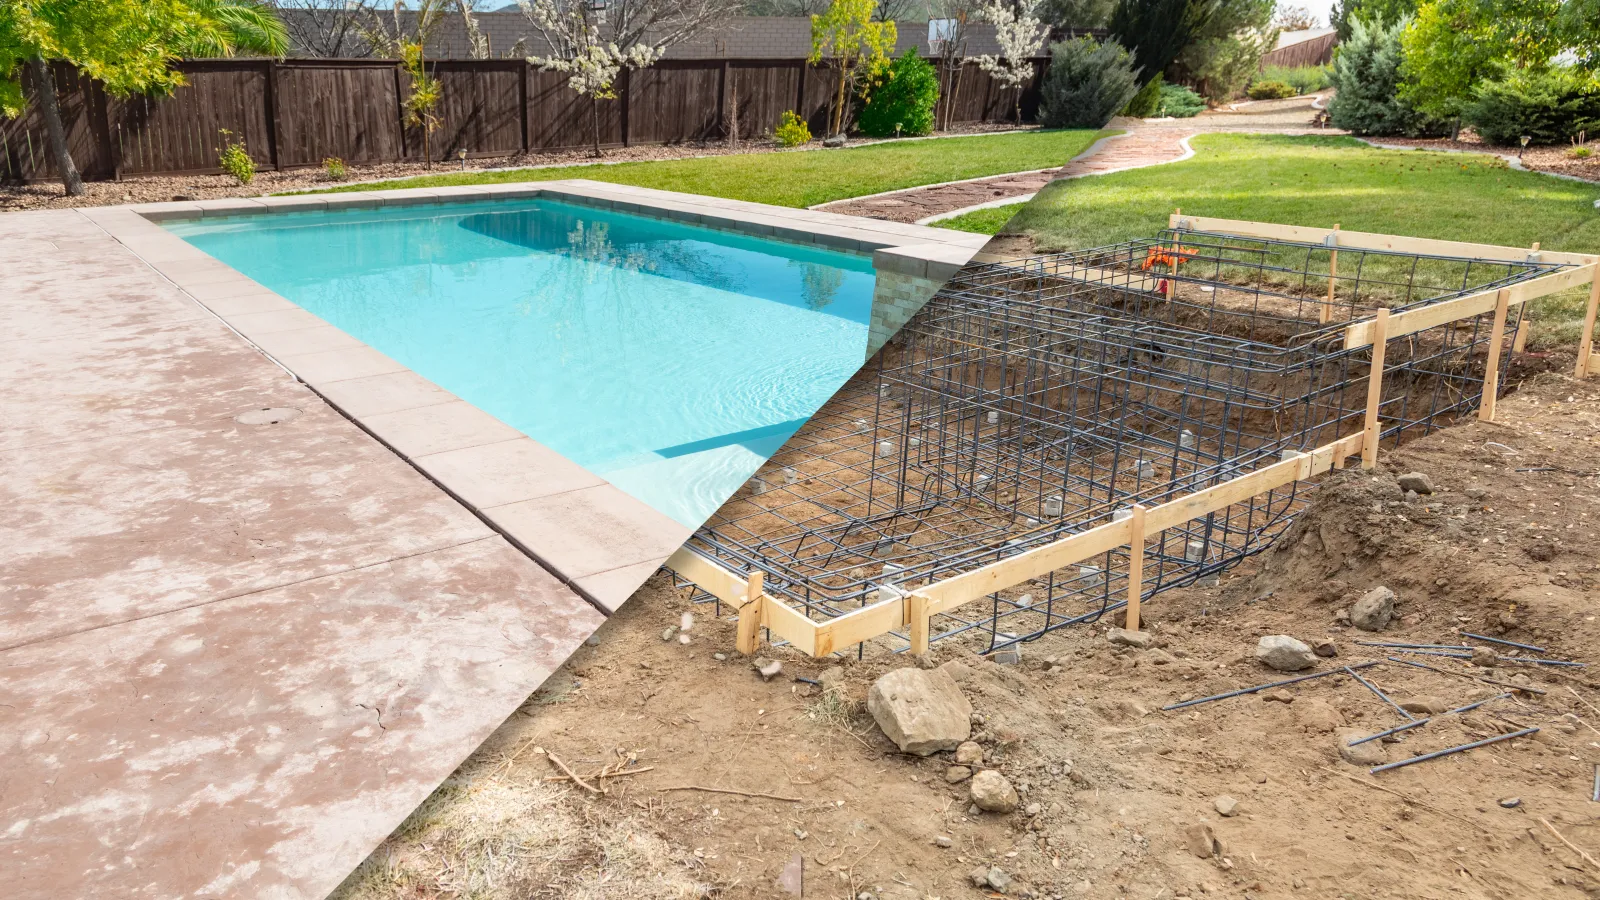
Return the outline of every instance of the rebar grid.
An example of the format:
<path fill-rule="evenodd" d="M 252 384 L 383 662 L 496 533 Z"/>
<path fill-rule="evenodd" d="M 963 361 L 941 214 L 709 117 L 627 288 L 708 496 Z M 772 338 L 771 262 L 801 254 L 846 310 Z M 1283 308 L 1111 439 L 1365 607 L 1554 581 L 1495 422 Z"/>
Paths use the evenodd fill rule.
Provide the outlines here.
<path fill-rule="evenodd" d="M 1344 349 L 1343 328 L 1380 308 L 1407 309 L 1543 275 L 1560 267 L 1343 249 L 1329 291 L 1329 251 L 1319 246 L 1188 232 L 1165 232 L 1157 239 L 963 270 L 735 496 L 691 540 L 689 546 L 735 572 L 763 571 L 766 591 L 820 621 L 1126 516 L 1133 504 L 1154 505 L 1212 486 L 1362 428 L 1371 348 Z M 1480 316 L 1388 341 L 1380 410 L 1383 438 L 1393 442 L 1425 433 L 1477 406 L 1484 379 L 1489 317 Z M 989 601 L 938 616 L 934 638 L 984 631 L 990 649 L 1090 620 L 1124 605 L 1129 557 L 1124 547 L 1087 564 L 993 594 Z M 1304 486 L 1289 485 L 1163 532 L 1145 548 L 1144 595 L 1214 576 L 1268 546 L 1304 504 Z"/>

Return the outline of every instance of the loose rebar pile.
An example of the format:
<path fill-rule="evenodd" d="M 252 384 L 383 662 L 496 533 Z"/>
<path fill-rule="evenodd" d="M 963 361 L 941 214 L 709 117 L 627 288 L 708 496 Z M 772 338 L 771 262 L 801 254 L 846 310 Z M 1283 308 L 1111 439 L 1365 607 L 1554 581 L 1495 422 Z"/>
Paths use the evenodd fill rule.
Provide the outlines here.
<path fill-rule="evenodd" d="M 1337 262 L 1322 246 L 1170 230 L 1155 239 L 963 270 L 692 539 L 689 546 L 736 572 L 763 571 L 766 590 L 818 619 L 840 615 L 883 596 L 950 577 L 1128 514 L 1132 505 L 1160 503 L 1225 481 L 1362 428 L 1371 348 L 1344 348 L 1344 327 L 1382 307 L 1400 311 L 1535 277 L 1555 266 L 1343 249 Z M 1386 441 L 1427 433 L 1477 405 L 1484 380 L 1488 321 L 1481 315 L 1388 341 L 1381 415 Z M 991 649 L 1115 610 L 1126 586 L 1127 552 L 1119 549 L 1085 565 L 994 594 L 988 606 L 940 616 L 936 638 L 982 629 Z M 1303 489 L 1290 485 L 1166 531 L 1146 547 L 1145 594 L 1211 577 L 1268 546 L 1303 504 Z"/>

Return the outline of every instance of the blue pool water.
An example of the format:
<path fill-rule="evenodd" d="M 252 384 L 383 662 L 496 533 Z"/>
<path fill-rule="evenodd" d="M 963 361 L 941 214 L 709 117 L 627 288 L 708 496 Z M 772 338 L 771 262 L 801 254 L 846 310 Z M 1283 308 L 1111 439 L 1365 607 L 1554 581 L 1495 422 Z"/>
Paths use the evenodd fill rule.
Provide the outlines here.
<path fill-rule="evenodd" d="M 168 228 L 196 246 L 682 523 L 698 527 L 863 363 L 875 275 L 868 258 L 556 201 L 519 200 L 377 210 L 282 214 L 170 223 Z"/>

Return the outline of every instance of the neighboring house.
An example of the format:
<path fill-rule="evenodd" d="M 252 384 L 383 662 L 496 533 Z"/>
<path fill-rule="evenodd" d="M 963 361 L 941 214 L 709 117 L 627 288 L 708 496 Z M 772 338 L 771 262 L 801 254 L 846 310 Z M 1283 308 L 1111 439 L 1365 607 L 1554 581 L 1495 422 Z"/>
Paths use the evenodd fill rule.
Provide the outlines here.
<path fill-rule="evenodd" d="M 805 17 L 736 17 L 695 39 L 668 48 L 665 59 L 791 59 L 807 57 L 811 51 L 811 22 Z M 479 30 L 488 40 L 491 57 L 541 55 L 547 49 L 521 13 L 515 10 L 477 13 Z M 463 19 L 453 12 L 444 17 L 426 48 L 430 58 L 462 59 L 471 57 Z M 897 22 L 898 36 L 897 55 L 910 48 L 929 55 L 927 22 Z M 969 26 L 968 56 L 999 53 L 992 25 Z M 308 14 L 294 10 L 279 10 L 285 20 Z M 294 56 L 312 55 L 297 45 Z M 358 55 L 369 55 L 363 44 Z M 381 13 L 386 24 L 391 13 Z"/>

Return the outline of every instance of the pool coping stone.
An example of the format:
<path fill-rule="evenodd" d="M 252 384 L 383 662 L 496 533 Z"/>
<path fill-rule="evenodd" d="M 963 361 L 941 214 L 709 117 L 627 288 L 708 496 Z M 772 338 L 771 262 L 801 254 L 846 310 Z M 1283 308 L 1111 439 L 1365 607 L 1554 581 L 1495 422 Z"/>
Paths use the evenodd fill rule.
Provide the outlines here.
<path fill-rule="evenodd" d="M 84 210 L 84 214 L 235 331 L 568 585 L 607 614 L 615 611 L 694 531 L 561 455 L 204 252 L 162 227 L 163 223 L 231 216 L 547 198 L 870 256 L 876 269 L 943 281 L 982 248 L 984 235 L 587 180 L 563 180 L 485 185 L 140 204 Z"/>

